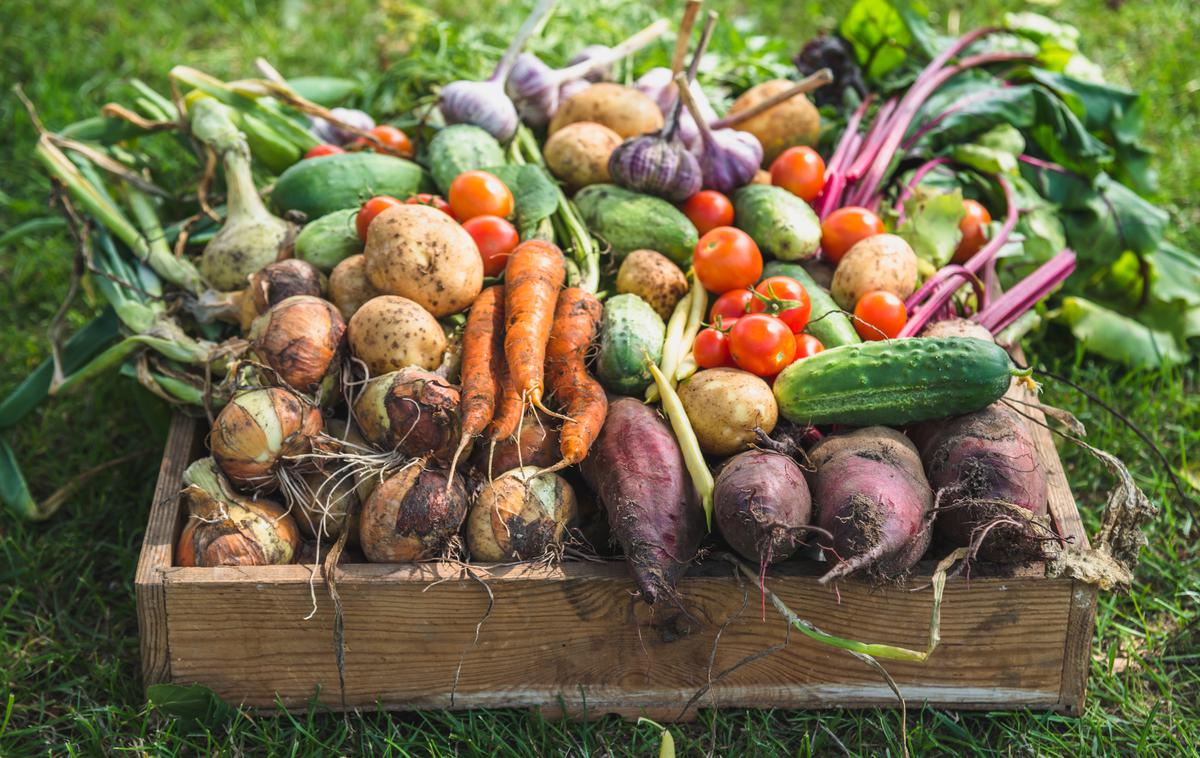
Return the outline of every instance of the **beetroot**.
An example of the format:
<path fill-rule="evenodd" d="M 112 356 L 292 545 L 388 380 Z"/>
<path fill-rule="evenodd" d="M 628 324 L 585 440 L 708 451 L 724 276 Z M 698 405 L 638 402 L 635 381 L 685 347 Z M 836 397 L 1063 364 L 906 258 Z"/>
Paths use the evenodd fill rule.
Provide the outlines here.
<path fill-rule="evenodd" d="M 980 411 L 939 422 L 922 424 L 912 432 L 918 442 L 930 484 L 938 494 L 937 536 L 949 544 L 965 547 L 982 536 L 977 555 L 982 559 L 999 562 L 1017 562 L 1044 558 L 1046 539 L 1050 534 L 1046 520 L 1048 488 L 1045 472 L 1036 460 L 1032 438 L 1024 421 L 1016 412 L 998 402 Z"/>
<path fill-rule="evenodd" d="M 794 552 L 811 518 L 812 508 L 810 494 L 802 469 L 788 456 L 761 450 L 750 450 L 731 458 L 721 470 L 715 482 L 714 497 L 715 520 L 722 536 L 736 552 L 763 565 L 785 560 Z"/>
<path fill-rule="evenodd" d="M 677 599 L 676 584 L 694 558 L 705 531 L 704 514 L 696 499 L 679 446 L 671 430 L 655 410 L 635 399 L 624 397 L 611 401 L 605 423 L 581 469 L 587 482 L 605 506 L 612 534 L 622 547 L 643 599 L 652 605 L 661 598 Z"/>
<path fill-rule="evenodd" d="M 884 580 L 902 576 L 922 557 L 931 542 L 932 492 L 926 479 L 915 447 L 904 435 L 885 427 L 869 427 L 826 438 L 809 452 L 816 469 L 812 479 L 812 495 L 818 511 L 817 525 L 831 533 L 832 540 L 822 539 L 821 547 L 835 564 L 820 580 L 823 584 L 861 570 Z"/>

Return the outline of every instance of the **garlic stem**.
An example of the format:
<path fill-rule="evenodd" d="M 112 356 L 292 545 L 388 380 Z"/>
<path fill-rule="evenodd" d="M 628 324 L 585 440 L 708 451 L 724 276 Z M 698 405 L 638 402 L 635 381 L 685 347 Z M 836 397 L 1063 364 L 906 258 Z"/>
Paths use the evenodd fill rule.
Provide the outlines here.
<path fill-rule="evenodd" d="M 518 55 L 537 28 L 553 9 L 557 0 L 540 0 L 523 23 L 498 63 L 494 72 L 488 81 L 503 83 L 507 77 Z"/>
<path fill-rule="evenodd" d="M 675 49 L 673 53 L 671 68 L 672 77 L 682 70 L 695 20 L 702 4 L 702 0 L 688 0 L 677 35 Z"/>
<path fill-rule="evenodd" d="M 600 55 L 556 71 L 554 77 L 556 85 L 583 77 L 592 72 L 606 67 L 645 47 L 657 39 L 670 24 L 664 19 L 660 19 Z"/>
<path fill-rule="evenodd" d="M 833 78 L 831 70 L 824 67 L 787 89 L 768 98 L 741 112 L 724 117 L 712 123 L 712 128 L 717 129 L 733 127 L 762 113 L 796 96 L 813 91 L 832 82 Z"/>

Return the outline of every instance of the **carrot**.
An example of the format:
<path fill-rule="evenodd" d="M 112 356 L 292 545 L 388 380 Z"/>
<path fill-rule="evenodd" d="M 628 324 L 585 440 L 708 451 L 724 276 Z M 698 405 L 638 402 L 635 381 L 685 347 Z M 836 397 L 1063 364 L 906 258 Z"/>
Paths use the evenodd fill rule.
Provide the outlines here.
<path fill-rule="evenodd" d="M 506 361 L 500 361 L 498 376 L 498 391 L 495 410 L 489 429 L 491 444 L 488 460 L 489 480 L 491 479 L 491 464 L 497 441 L 511 437 L 517 430 L 523 414 L 523 404 L 512 378 Z"/>
<path fill-rule="evenodd" d="M 606 395 L 598 381 L 589 374 L 585 366 L 586 352 L 597 335 L 603 308 L 595 296 L 579 288 L 568 288 L 560 291 L 546 351 L 545 372 L 548 388 L 560 410 L 571 418 L 564 422 L 560 434 L 561 461 L 546 470 L 557 470 L 582 462 L 604 424 L 608 406 Z"/>
<path fill-rule="evenodd" d="M 505 270 L 506 291 L 505 296 L 506 327 L 504 350 L 514 387 L 523 400 L 551 415 L 556 415 L 541 404 L 544 388 L 544 361 L 556 303 L 565 279 L 565 263 L 561 250 L 553 243 L 532 239 L 520 244 L 511 254 Z"/>
<path fill-rule="evenodd" d="M 483 432 L 493 418 L 499 393 L 499 368 L 503 361 L 504 285 L 495 285 L 484 290 L 476 299 L 469 312 L 463 336 L 461 376 L 461 440 L 452 460 L 449 480 L 452 481 L 458 459 L 474 438 Z"/>

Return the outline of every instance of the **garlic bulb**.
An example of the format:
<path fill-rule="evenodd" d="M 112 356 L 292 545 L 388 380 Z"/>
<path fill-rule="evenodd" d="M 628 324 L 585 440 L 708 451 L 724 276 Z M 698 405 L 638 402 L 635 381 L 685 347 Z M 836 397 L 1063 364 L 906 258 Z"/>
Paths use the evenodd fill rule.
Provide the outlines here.
<path fill-rule="evenodd" d="M 700 190 L 702 181 L 702 172 L 697 158 L 678 141 L 673 138 L 665 131 L 627 140 L 615 149 L 609 159 L 608 172 L 614 183 L 631 190 L 654 195 L 676 202 L 682 202 Z"/>
<path fill-rule="evenodd" d="M 712 130 L 702 117 L 683 75 L 677 76 L 677 84 L 682 98 L 695 119 L 700 130 L 703 147 L 699 160 L 703 178 L 703 186 L 727 194 L 753 180 L 762 163 L 763 149 L 757 138 L 747 132 L 730 129 Z"/>

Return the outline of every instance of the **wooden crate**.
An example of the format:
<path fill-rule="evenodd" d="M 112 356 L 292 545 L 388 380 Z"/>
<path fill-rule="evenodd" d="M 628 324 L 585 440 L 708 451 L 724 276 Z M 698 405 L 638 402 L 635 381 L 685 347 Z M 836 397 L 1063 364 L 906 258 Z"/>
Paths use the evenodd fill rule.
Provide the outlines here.
<path fill-rule="evenodd" d="M 520 566 L 490 569 L 491 601 L 483 585 L 448 566 L 363 564 L 341 566 L 337 585 L 344 603 L 345 701 L 340 696 L 334 645 L 332 602 L 308 567 L 179 568 L 171 560 L 184 517 L 177 496 L 183 470 L 203 449 L 200 423 L 178 415 L 171 426 L 136 578 L 144 682 L 203 683 L 230 702 L 256 707 L 303 707 L 316 694 L 331 709 L 390 709 L 538 707 L 549 713 L 589 718 L 609 713 L 673 720 L 695 716 L 680 710 L 709 679 L 753 654 L 787 641 L 787 647 L 742 666 L 711 688 L 696 707 L 803 708 L 896 706 L 897 701 L 877 674 L 845 652 L 817 644 L 792 631 L 768 605 L 764 616 L 754 585 L 737 582 L 724 562 L 714 561 L 693 570 L 679 585 L 691 618 L 670 607 L 652 610 L 632 595 L 633 584 L 622 563 L 567 562 L 553 568 Z M 1070 578 L 1046 579 L 1042 564 L 1031 564 L 1007 576 L 964 576 L 949 581 L 942 608 L 941 644 L 926 664 L 885 661 L 909 703 L 957 709 L 1039 709 L 1077 715 L 1082 707 L 1094 624 L 1096 588 Z M 818 564 L 795 560 L 770 572 L 769 584 L 794 610 L 836 635 L 923 649 L 927 640 L 932 594 L 844 581 L 835 588 L 817 585 Z M 1078 548 L 1089 544 L 1049 432 L 1036 427 L 1037 454 L 1049 473 L 1051 516 L 1058 530 Z M 909 584 L 914 587 L 933 567 L 922 564 Z"/>

